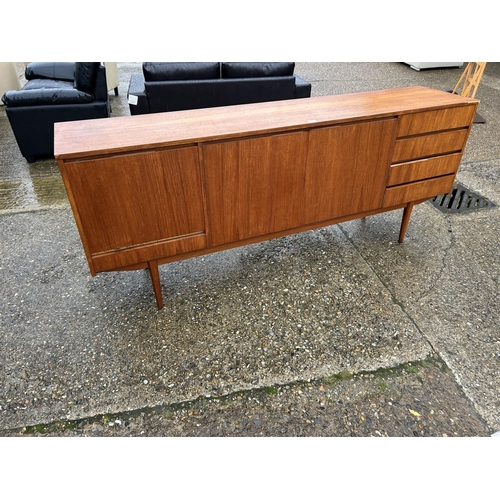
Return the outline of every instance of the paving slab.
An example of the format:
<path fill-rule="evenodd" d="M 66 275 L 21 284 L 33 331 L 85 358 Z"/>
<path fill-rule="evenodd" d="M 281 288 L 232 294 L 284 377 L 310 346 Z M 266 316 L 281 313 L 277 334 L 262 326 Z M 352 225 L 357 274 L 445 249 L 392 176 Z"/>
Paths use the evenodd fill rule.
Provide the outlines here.
<path fill-rule="evenodd" d="M 498 264 L 497 239 L 490 236 L 500 234 L 500 212 L 498 208 L 455 215 L 444 215 L 428 202 L 416 207 L 404 244 L 395 246 L 381 234 L 380 227 L 374 222 L 368 223 L 360 230 L 359 224 L 352 223 L 346 230 L 350 239 L 405 312 L 412 318 L 421 333 L 453 372 L 467 395 L 494 428 L 500 427 L 500 405 L 499 390 L 500 358 Z M 377 232 L 379 244 L 373 244 Z"/>
<path fill-rule="evenodd" d="M 5 255 L 0 272 L 4 299 L 1 310 L 4 378 L 0 426 L 20 426 L 169 403 L 327 376 L 344 371 L 374 370 L 424 358 L 431 353 L 430 345 L 337 226 L 162 266 L 165 309 L 157 310 L 147 271 L 111 273 L 90 277 L 70 208 L 3 216 L 0 220 Z"/>

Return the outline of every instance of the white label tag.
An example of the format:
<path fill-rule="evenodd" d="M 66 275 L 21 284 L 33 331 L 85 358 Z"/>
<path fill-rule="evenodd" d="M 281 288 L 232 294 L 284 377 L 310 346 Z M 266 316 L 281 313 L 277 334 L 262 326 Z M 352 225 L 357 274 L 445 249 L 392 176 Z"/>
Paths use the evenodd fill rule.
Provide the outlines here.
<path fill-rule="evenodd" d="M 129 93 L 128 99 L 128 103 L 132 105 L 137 105 L 138 101 L 138 96 L 130 94 Z"/>

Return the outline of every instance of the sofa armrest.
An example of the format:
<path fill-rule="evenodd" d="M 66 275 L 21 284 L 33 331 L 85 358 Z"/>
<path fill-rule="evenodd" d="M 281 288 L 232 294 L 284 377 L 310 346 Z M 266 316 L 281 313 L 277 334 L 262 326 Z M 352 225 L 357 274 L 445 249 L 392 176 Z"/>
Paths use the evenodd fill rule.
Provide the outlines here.
<path fill-rule="evenodd" d="M 311 83 L 308 82 L 299 77 L 300 76 L 295 75 L 295 98 L 303 98 L 310 97 L 311 95 Z"/>
<path fill-rule="evenodd" d="M 131 115 L 150 113 L 145 87 L 145 80 L 143 74 L 139 73 L 133 73 L 131 77 L 127 94 L 128 103 Z"/>
<path fill-rule="evenodd" d="M 47 79 L 71 81 L 74 81 L 74 73 L 75 67 L 74 62 L 33 62 L 28 64 L 25 70 L 25 79 L 30 80 L 39 78 L 42 79 Z"/>
<path fill-rule="evenodd" d="M 7 107 L 17 107 L 33 106 L 56 105 L 82 104 L 94 101 L 94 95 L 75 89 L 35 89 L 31 90 L 8 91 L 3 95 L 2 100 Z"/>
<path fill-rule="evenodd" d="M 98 68 L 95 83 L 94 90 L 93 88 L 94 99 L 97 101 L 108 101 L 109 99 L 107 84 L 106 75 L 106 71 L 105 66 L 101 64 Z"/>

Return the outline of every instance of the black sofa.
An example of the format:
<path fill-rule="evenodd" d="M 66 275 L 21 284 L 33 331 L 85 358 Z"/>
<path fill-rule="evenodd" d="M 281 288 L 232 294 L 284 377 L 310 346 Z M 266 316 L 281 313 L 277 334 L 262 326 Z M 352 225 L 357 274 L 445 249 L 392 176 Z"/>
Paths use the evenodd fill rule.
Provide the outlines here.
<path fill-rule="evenodd" d="M 128 100 L 131 115 L 184 110 L 290 99 L 311 97 L 311 84 L 294 74 L 295 62 L 143 62 L 142 73 L 136 73 L 131 76 L 128 92 Z"/>
<path fill-rule="evenodd" d="M 26 85 L 20 90 L 6 92 L 2 97 L 10 124 L 21 152 L 28 162 L 47 157 L 54 157 L 54 123 L 59 122 L 108 117 L 110 113 L 110 107 L 106 81 L 105 67 L 100 62 L 36 62 L 28 64 L 25 71 Z"/>

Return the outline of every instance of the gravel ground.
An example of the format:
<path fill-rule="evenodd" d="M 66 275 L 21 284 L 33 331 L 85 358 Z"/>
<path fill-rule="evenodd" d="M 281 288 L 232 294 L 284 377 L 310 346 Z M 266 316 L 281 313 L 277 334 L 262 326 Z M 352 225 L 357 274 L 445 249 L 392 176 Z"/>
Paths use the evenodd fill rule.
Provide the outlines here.
<path fill-rule="evenodd" d="M 0 303 L 0 428 L 0 436 L 148 436 L 152 437 L 259 436 L 497 436 L 500 404 L 498 395 L 499 339 L 497 238 L 500 221 L 497 210 L 457 217 L 445 216 L 426 203 L 415 208 L 405 245 L 395 245 L 401 214 L 391 213 L 162 267 L 166 308 L 157 312 L 147 272 L 90 275 L 54 159 L 28 165 L 19 154 L 4 112 L 0 114 L 0 177 L 2 181 L 0 291 L 5 300 Z M 313 83 L 314 96 L 420 84 L 447 89 L 459 76 L 461 69 L 416 72 L 398 63 L 297 63 L 297 74 Z M 472 128 L 460 175 L 464 183 L 495 201 L 500 199 L 498 120 L 500 65 L 492 62 L 480 88 L 481 110 L 488 123 Z M 127 86 L 131 73 L 140 70 L 140 63 L 120 63 L 120 96 L 111 96 L 114 115 L 128 115 Z"/>
<path fill-rule="evenodd" d="M 387 436 L 489 436 L 492 432 L 481 419 L 458 387 L 451 373 L 442 361 L 434 357 L 427 360 L 372 372 L 353 375 L 347 372 L 331 377 L 285 385 L 239 392 L 216 398 L 205 398 L 133 412 L 98 416 L 94 418 L 42 425 L 1 432 L 0 436 L 75 436 L 98 437 L 152 436 L 191 437 L 302 436 L 306 437 Z"/>

